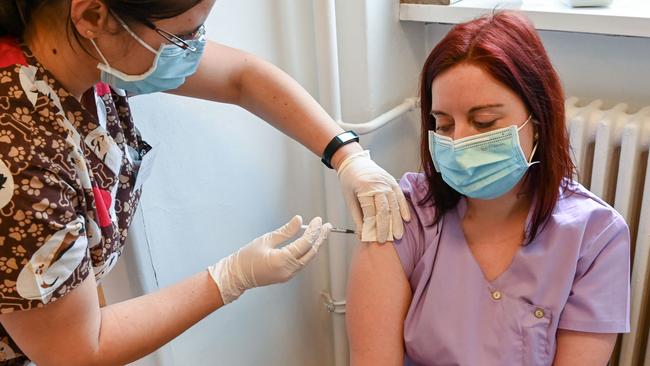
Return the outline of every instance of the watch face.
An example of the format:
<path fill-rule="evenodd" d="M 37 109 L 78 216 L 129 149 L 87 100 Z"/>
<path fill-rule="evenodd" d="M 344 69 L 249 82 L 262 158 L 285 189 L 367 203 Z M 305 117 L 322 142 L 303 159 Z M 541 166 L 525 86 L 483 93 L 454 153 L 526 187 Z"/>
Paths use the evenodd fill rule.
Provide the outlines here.
<path fill-rule="evenodd" d="M 359 142 L 359 137 L 354 131 L 350 130 L 342 133 L 334 137 L 326 147 L 321 160 L 328 168 L 333 168 L 331 165 L 331 159 L 335 152 L 341 147 L 351 142 Z"/>

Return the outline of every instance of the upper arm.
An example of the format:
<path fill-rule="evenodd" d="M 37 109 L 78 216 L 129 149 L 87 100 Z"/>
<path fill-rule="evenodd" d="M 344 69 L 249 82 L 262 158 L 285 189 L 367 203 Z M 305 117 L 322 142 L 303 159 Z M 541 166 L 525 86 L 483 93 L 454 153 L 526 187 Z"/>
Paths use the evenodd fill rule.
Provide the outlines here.
<path fill-rule="evenodd" d="M 227 103 L 237 104 L 240 98 L 241 84 L 241 76 L 246 67 L 257 59 L 256 57 L 243 51 L 210 41 L 208 41 L 197 71 L 185 81 L 185 83 L 178 88 L 168 92 L 173 94 Z"/>
<path fill-rule="evenodd" d="M 4 301 L 0 302 L 0 324 L 24 354 L 40 366 L 47 365 L 73 365 L 82 363 L 77 361 L 86 356 L 98 339 L 99 308 L 88 246 L 88 219 L 79 215 L 77 190 L 69 183 L 70 179 L 65 170 L 46 170 L 39 161 L 3 158 L 12 155 L 2 150 L 7 144 L 0 145 L 0 173 L 3 178 L 1 193 L 6 195 L 0 205 L 0 257 L 4 258 L 10 268 L 0 272 L 0 281 L 3 285 Z M 18 139 L 13 140 L 13 145 L 28 152 L 31 146 L 26 139 Z"/>
<path fill-rule="evenodd" d="M 404 365 L 403 325 L 411 299 L 411 289 L 392 242 L 383 245 L 375 243 L 369 244 L 362 243 L 357 249 L 354 255 L 349 277 L 347 300 L 346 316 L 351 355 L 351 362 L 352 366 L 367 365 Z"/>
<path fill-rule="evenodd" d="M 597 229 L 598 234 L 590 241 L 585 253 L 578 260 L 575 278 L 569 296 L 560 316 L 557 334 L 557 348 L 554 366 L 607 365 L 615 345 L 618 333 L 629 331 L 629 307 L 630 240 L 629 231 L 623 219 L 618 216 L 606 217 L 604 229 Z"/>
<path fill-rule="evenodd" d="M 98 349 L 99 332 L 101 321 L 101 317 L 94 276 L 89 276 L 80 285 L 65 296 L 43 307 L 30 310 L 12 312 L 0 315 L 0 322 L 12 338 L 25 354 L 36 364 L 40 366 L 55 365 L 90 365 L 93 353 Z"/>
<path fill-rule="evenodd" d="M 619 333 L 629 331 L 630 271 L 630 239 L 628 227 L 621 218 L 615 216 L 592 242 L 588 249 L 578 261 L 575 277 L 569 296 L 560 316 L 558 328 L 582 332 L 607 333 Z"/>
<path fill-rule="evenodd" d="M 557 349 L 553 366 L 590 366 L 607 365 L 610 358 L 617 339 L 617 334 L 613 333 L 593 333 L 581 332 L 559 329 L 557 333 Z"/>

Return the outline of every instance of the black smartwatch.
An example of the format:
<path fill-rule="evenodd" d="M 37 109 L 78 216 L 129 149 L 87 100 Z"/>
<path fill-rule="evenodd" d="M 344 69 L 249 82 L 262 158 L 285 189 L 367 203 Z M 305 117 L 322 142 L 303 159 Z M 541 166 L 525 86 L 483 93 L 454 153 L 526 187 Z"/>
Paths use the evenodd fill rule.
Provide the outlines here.
<path fill-rule="evenodd" d="M 359 137 L 354 131 L 350 130 L 340 134 L 334 137 L 328 144 L 325 149 L 321 160 L 328 168 L 333 169 L 331 164 L 331 160 L 334 154 L 343 146 L 350 143 L 355 142 L 359 142 Z"/>

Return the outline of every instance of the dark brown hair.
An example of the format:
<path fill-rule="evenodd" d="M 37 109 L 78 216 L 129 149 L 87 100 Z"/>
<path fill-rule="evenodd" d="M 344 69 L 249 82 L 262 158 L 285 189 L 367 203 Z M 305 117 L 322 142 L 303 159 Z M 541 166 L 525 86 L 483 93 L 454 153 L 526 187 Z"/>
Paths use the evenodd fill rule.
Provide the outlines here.
<path fill-rule="evenodd" d="M 560 187 L 566 189 L 575 169 L 570 157 L 568 136 L 565 124 L 564 95 L 559 78 L 550 61 L 536 30 L 521 14 L 505 11 L 486 15 L 474 20 L 454 26 L 430 53 L 422 70 L 420 90 L 421 102 L 421 155 L 422 167 L 427 179 L 428 189 L 425 197 L 418 205 L 434 205 L 436 213 L 435 225 L 446 212 L 456 206 L 462 195 L 443 181 L 441 174 L 435 171 L 428 143 L 428 131 L 435 128 L 436 120 L 431 114 L 432 82 L 440 74 L 459 64 L 470 64 L 481 68 L 516 93 L 522 100 L 532 116 L 538 136 L 538 146 L 533 159 L 540 162 L 530 167 L 524 179 L 526 192 L 534 194 L 534 211 L 527 232 L 526 244 L 530 243 L 548 220 L 558 200 Z"/>
<path fill-rule="evenodd" d="M 200 0 L 102 0 L 109 9 L 126 21 L 132 21 L 139 22 L 146 25 L 151 26 L 152 21 L 174 17 L 187 11 L 202 1 Z M 0 0 L 0 36 L 9 35 L 17 37 L 21 37 L 33 14 L 39 7 L 58 3 L 62 4 L 67 3 L 69 8 L 72 0 Z M 70 17 L 70 12 L 68 10 L 68 26 L 72 31 L 76 39 L 79 40 L 79 36 L 72 25 Z"/>

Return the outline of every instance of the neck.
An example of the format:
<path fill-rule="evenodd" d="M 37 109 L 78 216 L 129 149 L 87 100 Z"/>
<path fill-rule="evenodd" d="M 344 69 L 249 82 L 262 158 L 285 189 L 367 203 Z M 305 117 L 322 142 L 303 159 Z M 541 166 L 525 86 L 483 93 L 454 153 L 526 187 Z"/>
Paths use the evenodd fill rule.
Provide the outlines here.
<path fill-rule="evenodd" d="M 532 201 L 529 195 L 519 193 L 522 187 L 523 180 L 507 193 L 502 196 L 489 200 L 476 199 L 467 197 L 467 207 L 466 218 L 488 222 L 500 222 L 511 219 L 516 216 L 521 215 L 527 215 L 529 209 Z"/>
<path fill-rule="evenodd" d="M 67 24 L 43 19 L 43 21 L 33 21 L 25 33 L 24 40 L 34 55 L 38 60 L 73 97 L 80 101 L 82 94 L 92 87 L 99 79 L 99 71 L 96 67 L 97 62 L 81 48 L 74 36 L 67 37 Z"/>

